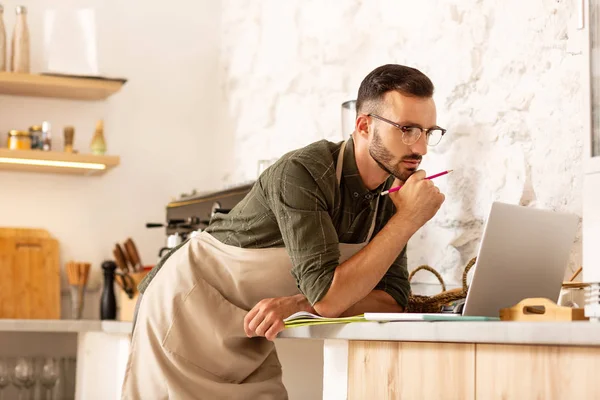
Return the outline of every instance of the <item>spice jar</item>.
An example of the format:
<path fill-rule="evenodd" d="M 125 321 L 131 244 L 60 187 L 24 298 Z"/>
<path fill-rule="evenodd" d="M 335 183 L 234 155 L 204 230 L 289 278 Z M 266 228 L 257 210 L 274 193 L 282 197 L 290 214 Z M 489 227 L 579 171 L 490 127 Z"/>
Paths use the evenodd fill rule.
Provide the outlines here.
<path fill-rule="evenodd" d="M 8 138 L 8 148 L 12 150 L 31 150 L 31 137 L 29 132 L 16 130 L 10 130 Z"/>
<path fill-rule="evenodd" d="M 42 127 L 38 125 L 34 125 L 29 128 L 29 132 L 31 137 L 31 149 L 34 150 L 41 150 L 42 148 Z"/>

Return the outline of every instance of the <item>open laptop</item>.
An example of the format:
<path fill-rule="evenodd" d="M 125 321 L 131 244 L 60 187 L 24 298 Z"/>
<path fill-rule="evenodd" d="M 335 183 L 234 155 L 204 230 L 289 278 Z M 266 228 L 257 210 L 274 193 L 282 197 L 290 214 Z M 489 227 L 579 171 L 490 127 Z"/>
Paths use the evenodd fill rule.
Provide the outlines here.
<path fill-rule="evenodd" d="M 544 297 L 557 302 L 579 220 L 577 215 L 494 202 L 485 226 L 471 282 L 462 312 L 432 314 L 410 313 L 365 313 L 366 320 L 447 320 L 455 317 L 498 318 L 500 309 L 511 307 L 526 298 Z"/>
<path fill-rule="evenodd" d="M 473 277 L 462 312 L 463 316 L 479 316 L 498 317 L 500 309 L 513 306 L 525 298 L 544 297 L 557 303 L 572 246 L 574 241 L 579 220 L 578 215 L 494 202 L 486 223 L 474 270 Z"/>

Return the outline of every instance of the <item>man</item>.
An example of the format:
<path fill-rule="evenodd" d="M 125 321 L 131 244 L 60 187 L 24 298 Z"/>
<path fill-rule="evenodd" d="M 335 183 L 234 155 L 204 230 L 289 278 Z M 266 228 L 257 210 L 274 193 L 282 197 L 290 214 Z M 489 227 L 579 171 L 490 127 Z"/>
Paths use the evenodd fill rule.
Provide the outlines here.
<path fill-rule="evenodd" d="M 436 214 L 445 197 L 418 167 L 428 145 L 438 144 L 445 131 L 437 126 L 432 82 L 418 70 L 400 65 L 383 65 L 367 75 L 359 87 L 355 131 L 347 142 L 335 143 L 320 141 L 285 155 L 261 175 L 249 194 L 229 214 L 217 214 L 204 232 L 183 244 L 154 269 L 140 287 L 144 294 L 140 302 L 123 389 L 123 399 L 191 398 L 212 399 L 257 399 L 288 398 L 281 381 L 281 369 L 272 341 L 283 328 L 283 319 L 297 311 L 304 310 L 331 317 L 369 312 L 402 312 L 406 306 L 409 290 L 407 275 L 406 243 L 415 232 Z M 380 192 L 404 184 L 400 191 L 381 197 Z"/>

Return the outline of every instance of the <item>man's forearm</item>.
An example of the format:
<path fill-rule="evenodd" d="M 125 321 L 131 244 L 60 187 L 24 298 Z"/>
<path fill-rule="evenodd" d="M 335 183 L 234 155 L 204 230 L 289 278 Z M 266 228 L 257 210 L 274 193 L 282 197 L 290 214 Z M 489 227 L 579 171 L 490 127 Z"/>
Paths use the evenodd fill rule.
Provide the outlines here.
<path fill-rule="evenodd" d="M 313 306 L 320 315 L 328 317 L 337 317 L 368 295 L 382 278 L 408 241 L 418 228 L 403 219 L 400 215 L 396 214 L 386 225 L 371 241 L 367 246 L 336 268 L 331 286 L 325 296 Z"/>
<path fill-rule="evenodd" d="M 380 312 L 399 313 L 405 310 L 395 301 L 393 297 L 386 292 L 381 290 L 373 290 L 364 298 L 353 305 L 341 314 L 342 317 L 359 315 L 368 312 Z"/>

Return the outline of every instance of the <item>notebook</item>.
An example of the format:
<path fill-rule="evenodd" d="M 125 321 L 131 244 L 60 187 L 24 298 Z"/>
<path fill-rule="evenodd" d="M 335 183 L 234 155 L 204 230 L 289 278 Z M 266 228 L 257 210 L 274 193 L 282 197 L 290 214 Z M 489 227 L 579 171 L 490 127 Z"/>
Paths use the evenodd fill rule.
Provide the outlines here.
<path fill-rule="evenodd" d="M 283 320 L 285 328 L 330 324 L 338 324 L 358 322 L 382 322 L 421 321 L 425 322 L 444 321 L 496 321 L 500 318 L 477 316 L 463 316 L 459 314 L 438 314 L 416 313 L 367 313 L 349 317 L 328 318 L 307 312 L 302 311 L 294 314 Z"/>

